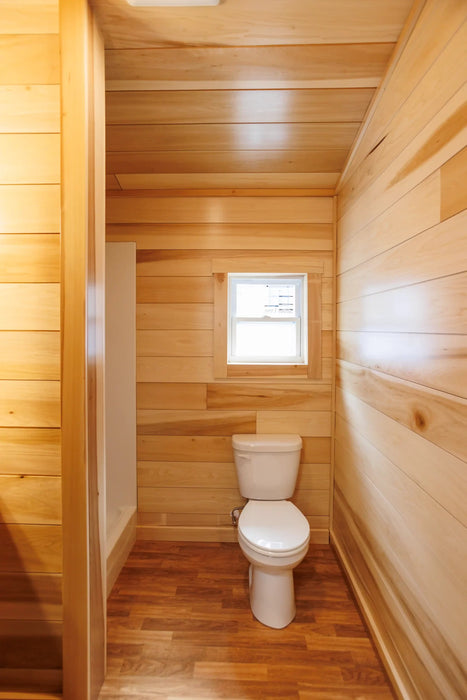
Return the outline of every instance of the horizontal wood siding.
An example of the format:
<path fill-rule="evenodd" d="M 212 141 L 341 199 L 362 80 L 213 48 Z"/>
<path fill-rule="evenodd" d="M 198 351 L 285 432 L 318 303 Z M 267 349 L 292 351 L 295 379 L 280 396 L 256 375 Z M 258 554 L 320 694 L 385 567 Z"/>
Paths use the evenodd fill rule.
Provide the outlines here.
<path fill-rule="evenodd" d="M 3 697 L 26 697 L 21 691 L 44 694 L 60 691 L 62 670 L 62 536 L 60 426 L 60 138 L 58 15 L 58 1 L 33 3 L 28 0 L 2 3 L 0 28 L 0 462 L 0 686 Z"/>
<path fill-rule="evenodd" d="M 331 532 L 402 697 L 414 699 L 464 698 L 467 692 L 465 626 L 467 491 L 466 469 L 467 375 L 466 334 L 467 253 L 465 76 L 467 36 L 466 5 L 455 0 L 428 0 L 390 77 L 375 104 L 338 188 L 337 308 L 337 379 L 334 504 Z"/>
<path fill-rule="evenodd" d="M 169 539 L 233 540 L 237 536 L 231 525 L 229 511 L 244 502 L 238 491 L 231 444 L 232 433 L 299 432 L 304 440 L 301 469 L 294 500 L 309 519 L 314 542 L 328 541 L 330 468 L 332 356 L 332 200 L 328 197 L 253 196 L 190 196 L 189 189 L 180 196 L 162 196 L 157 192 L 108 195 L 108 240 L 137 242 L 137 337 L 138 531 L 140 538 Z M 213 348 L 214 304 L 213 261 L 227 267 L 240 264 L 265 272 L 271 266 L 295 269 L 301 264 L 322 275 L 322 379 L 314 382 L 302 377 L 261 376 L 220 380 L 214 379 Z"/>

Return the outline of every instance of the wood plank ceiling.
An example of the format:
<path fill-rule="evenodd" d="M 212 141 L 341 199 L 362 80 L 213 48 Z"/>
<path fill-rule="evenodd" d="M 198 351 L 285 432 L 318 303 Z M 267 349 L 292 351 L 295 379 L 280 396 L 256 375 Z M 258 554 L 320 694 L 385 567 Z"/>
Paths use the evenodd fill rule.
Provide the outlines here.
<path fill-rule="evenodd" d="M 234 189 L 289 188 L 333 190 L 369 104 L 389 62 L 397 40 L 412 5 L 412 0 L 224 0 L 216 7 L 152 8 L 132 7 L 124 0 L 92 0 L 106 42 L 108 187 L 112 189 Z"/>

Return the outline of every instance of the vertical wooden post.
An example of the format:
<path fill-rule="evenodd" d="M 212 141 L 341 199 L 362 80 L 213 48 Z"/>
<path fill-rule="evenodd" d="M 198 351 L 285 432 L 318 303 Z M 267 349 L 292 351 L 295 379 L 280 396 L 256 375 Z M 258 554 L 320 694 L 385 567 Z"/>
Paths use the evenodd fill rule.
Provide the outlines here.
<path fill-rule="evenodd" d="M 103 592 L 99 522 L 98 486 L 99 470 L 103 468 L 98 433 L 98 394 L 104 389 L 97 381 L 99 364 L 102 353 L 98 342 L 99 334 L 97 324 L 103 322 L 103 315 L 97 307 L 98 289 L 103 283 L 101 261 L 96 260 L 96 250 L 103 250 L 96 241 L 104 232 L 96 229 L 96 208 L 103 205 L 103 193 L 96 186 L 96 152 L 104 150 L 103 138 L 95 132 L 95 26 L 86 0 L 62 0 L 60 4 L 62 137 L 62 255 L 61 270 L 62 292 L 62 427 L 63 513 L 63 586 L 64 620 L 63 644 L 64 696 L 68 700 L 96 698 L 103 679 L 105 666 L 105 615 Z"/>

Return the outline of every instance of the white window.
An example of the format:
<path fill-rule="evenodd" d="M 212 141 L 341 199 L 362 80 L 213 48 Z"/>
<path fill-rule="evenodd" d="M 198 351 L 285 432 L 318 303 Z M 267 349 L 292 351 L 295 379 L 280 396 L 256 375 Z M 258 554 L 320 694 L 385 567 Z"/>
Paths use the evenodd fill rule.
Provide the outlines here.
<path fill-rule="evenodd" d="M 228 300 L 228 364 L 307 364 L 307 323 L 306 302 L 307 274 L 273 274 L 269 275 L 229 273 Z"/>

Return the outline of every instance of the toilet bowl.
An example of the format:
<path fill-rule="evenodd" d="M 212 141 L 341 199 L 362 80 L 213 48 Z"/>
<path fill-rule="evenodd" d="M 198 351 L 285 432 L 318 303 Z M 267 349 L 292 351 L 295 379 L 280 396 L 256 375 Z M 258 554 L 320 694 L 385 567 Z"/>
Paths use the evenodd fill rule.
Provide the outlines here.
<path fill-rule="evenodd" d="M 296 613 L 293 578 L 293 569 L 302 561 L 309 547 L 310 530 L 308 521 L 296 506 L 286 499 L 292 496 L 297 478 L 301 446 L 301 437 L 297 435 L 234 435 L 232 439 L 240 493 L 249 500 L 240 515 L 238 522 L 238 541 L 244 555 L 250 563 L 249 579 L 250 604 L 254 616 L 265 625 L 275 628 L 284 628 L 294 619 Z"/>
<path fill-rule="evenodd" d="M 265 625 L 275 628 L 284 628 L 294 619 L 296 613 L 293 578 L 293 570 L 303 559 L 309 547 L 309 524 L 301 512 L 290 501 L 256 501 L 252 500 L 247 503 L 240 516 L 238 524 L 238 540 L 243 553 L 250 563 L 249 577 L 250 605 L 254 616 Z"/>

